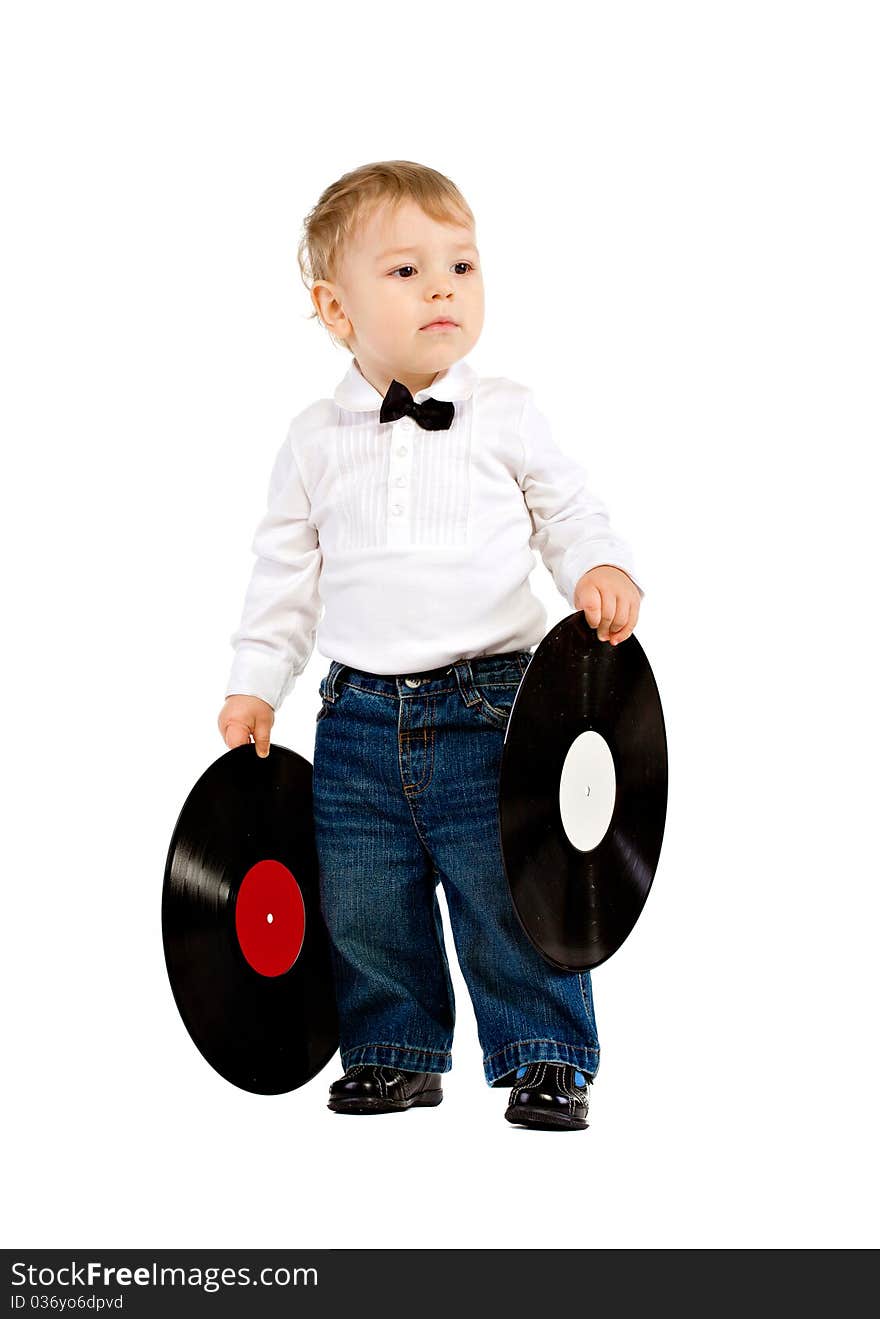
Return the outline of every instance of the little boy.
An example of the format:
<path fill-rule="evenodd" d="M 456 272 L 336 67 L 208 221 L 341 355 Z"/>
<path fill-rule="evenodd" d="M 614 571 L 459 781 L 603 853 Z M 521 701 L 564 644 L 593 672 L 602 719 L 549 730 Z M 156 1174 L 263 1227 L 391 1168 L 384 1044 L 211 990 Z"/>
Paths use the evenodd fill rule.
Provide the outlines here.
<path fill-rule="evenodd" d="M 235 655 L 218 724 L 228 748 L 253 741 L 265 757 L 274 715 L 311 656 L 320 620 L 319 651 L 332 662 L 320 685 L 313 768 L 313 800 L 322 910 L 330 936 L 345 1074 L 331 1086 L 329 1107 L 339 1114 L 393 1112 L 442 1102 L 441 1075 L 450 1068 L 454 1005 L 435 886 L 442 881 L 459 961 L 474 1007 L 488 1085 L 511 1085 L 507 1119 L 534 1128 L 584 1129 L 599 1056 L 590 975 L 556 971 L 538 955 L 519 925 L 507 890 L 497 818 L 499 774 L 505 727 L 532 649 L 545 635 L 546 614 L 528 584 L 537 548 L 563 596 L 610 645 L 621 644 L 636 627 L 641 596 L 628 546 L 612 531 L 604 505 L 585 489 L 583 471 L 555 445 L 530 389 L 505 378 L 481 378 L 466 359 L 483 329 L 484 293 L 473 215 L 456 186 L 440 173 L 412 162 L 390 160 L 355 169 L 327 188 L 306 219 L 299 261 L 318 319 L 353 358 L 332 398 L 319 399 L 294 418 L 271 475 L 268 505 L 251 546 L 257 558 L 233 644 Z"/>

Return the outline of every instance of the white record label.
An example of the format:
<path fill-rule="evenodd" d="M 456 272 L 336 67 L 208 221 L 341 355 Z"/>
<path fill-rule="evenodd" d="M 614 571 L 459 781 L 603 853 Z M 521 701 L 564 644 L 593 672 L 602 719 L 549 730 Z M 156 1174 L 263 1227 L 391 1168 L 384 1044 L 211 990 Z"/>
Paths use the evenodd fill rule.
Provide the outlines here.
<path fill-rule="evenodd" d="M 563 827 L 571 844 L 580 851 L 587 852 L 595 848 L 606 834 L 613 813 L 616 795 L 616 775 L 612 753 L 604 737 L 592 729 L 578 735 L 567 752 L 560 777 L 559 804 Z"/>

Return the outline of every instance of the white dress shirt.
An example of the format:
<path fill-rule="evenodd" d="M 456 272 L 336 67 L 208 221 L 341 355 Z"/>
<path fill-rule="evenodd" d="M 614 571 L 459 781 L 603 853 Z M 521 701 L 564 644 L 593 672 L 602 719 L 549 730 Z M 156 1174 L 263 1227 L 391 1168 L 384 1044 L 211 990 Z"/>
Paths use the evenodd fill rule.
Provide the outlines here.
<path fill-rule="evenodd" d="M 417 403 L 429 397 L 455 402 L 451 428 L 429 432 L 408 417 L 379 424 L 380 394 L 363 376 L 355 359 L 331 398 L 321 398 L 295 416 L 272 469 L 266 511 L 257 527 L 251 548 L 256 557 L 238 629 L 230 636 L 235 655 L 225 692 L 258 696 L 278 710 L 316 647 L 327 659 L 378 674 L 407 674 L 486 654 L 533 648 L 546 634 L 547 614 L 528 584 L 537 550 L 572 609 L 575 585 L 584 572 L 603 563 L 618 566 L 636 581 L 631 550 L 612 530 L 604 503 L 586 488 L 582 467 L 557 446 L 529 388 L 504 377 L 480 377 L 465 357 L 437 375 L 430 386 L 413 395 Z"/>

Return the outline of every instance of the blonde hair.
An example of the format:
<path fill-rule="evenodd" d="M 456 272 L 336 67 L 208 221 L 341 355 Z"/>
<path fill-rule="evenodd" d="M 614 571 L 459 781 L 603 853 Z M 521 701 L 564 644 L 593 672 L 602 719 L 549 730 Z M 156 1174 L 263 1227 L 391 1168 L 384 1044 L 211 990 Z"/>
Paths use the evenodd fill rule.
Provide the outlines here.
<path fill-rule="evenodd" d="M 304 284 L 310 292 L 315 280 L 336 280 L 345 245 L 362 221 L 368 217 L 378 204 L 386 201 L 395 206 L 408 199 L 414 201 L 430 217 L 438 222 L 474 224 L 473 213 L 456 185 L 446 176 L 426 166 L 407 160 L 393 160 L 369 163 L 346 173 L 324 190 L 315 205 L 305 218 L 303 233 L 297 249 L 298 264 Z M 353 352 L 348 343 L 328 330 L 332 342 Z M 321 319 L 313 304 L 313 311 L 308 319 Z"/>

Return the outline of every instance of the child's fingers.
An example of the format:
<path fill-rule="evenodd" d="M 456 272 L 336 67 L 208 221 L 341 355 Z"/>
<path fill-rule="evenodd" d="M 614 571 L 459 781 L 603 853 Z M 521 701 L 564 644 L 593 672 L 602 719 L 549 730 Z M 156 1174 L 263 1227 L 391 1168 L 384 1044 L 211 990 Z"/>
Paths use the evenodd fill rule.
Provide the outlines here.
<path fill-rule="evenodd" d="M 631 611 L 628 603 L 625 599 L 618 602 L 618 608 L 609 630 L 609 639 L 612 644 L 617 644 L 628 636 L 631 632 L 630 619 Z"/>
<path fill-rule="evenodd" d="M 639 613 L 638 603 L 631 603 L 628 609 L 627 616 L 622 628 L 619 632 L 612 630 L 612 634 L 610 640 L 613 646 L 628 638 L 633 632 L 638 619 Z"/>
<path fill-rule="evenodd" d="M 605 590 L 602 594 L 602 605 L 600 622 L 597 628 L 597 635 L 599 640 L 604 641 L 608 640 L 611 628 L 617 615 L 618 605 L 618 599 L 615 593 Z"/>
<path fill-rule="evenodd" d="M 579 598 L 579 603 L 582 610 L 590 627 L 597 628 L 601 622 L 603 597 L 597 586 L 592 583 L 582 589 Z"/>
<path fill-rule="evenodd" d="M 258 717 L 255 724 L 254 737 L 256 749 L 258 756 L 264 758 L 269 755 L 271 722 L 268 718 Z"/>
<path fill-rule="evenodd" d="M 247 725 L 239 720 L 231 719 L 226 724 L 224 739 L 226 746 L 231 749 L 250 742 L 250 731 Z"/>
<path fill-rule="evenodd" d="M 575 608 L 583 609 L 583 615 L 592 628 L 599 628 L 599 619 L 602 619 L 602 597 L 599 593 L 599 587 L 590 585 L 581 588 L 575 598 Z"/>

